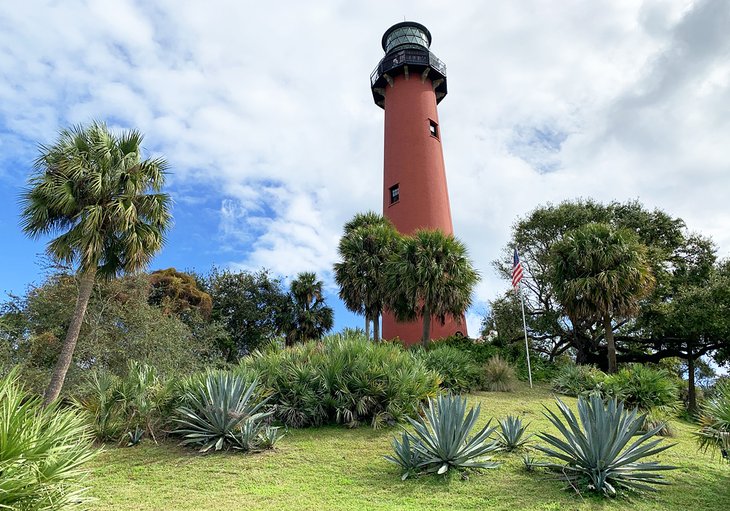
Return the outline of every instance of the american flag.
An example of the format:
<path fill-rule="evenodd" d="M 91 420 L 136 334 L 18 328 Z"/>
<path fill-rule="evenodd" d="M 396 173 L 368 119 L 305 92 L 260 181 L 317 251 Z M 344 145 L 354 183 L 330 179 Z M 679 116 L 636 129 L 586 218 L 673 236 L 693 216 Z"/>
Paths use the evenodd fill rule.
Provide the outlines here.
<path fill-rule="evenodd" d="M 518 289 L 519 284 L 523 277 L 523 269 L 520 261 L 517 250 L 515 248 L 514 253 L 513 261 L 512 278 L 512 284 L 515 290 Z"/>

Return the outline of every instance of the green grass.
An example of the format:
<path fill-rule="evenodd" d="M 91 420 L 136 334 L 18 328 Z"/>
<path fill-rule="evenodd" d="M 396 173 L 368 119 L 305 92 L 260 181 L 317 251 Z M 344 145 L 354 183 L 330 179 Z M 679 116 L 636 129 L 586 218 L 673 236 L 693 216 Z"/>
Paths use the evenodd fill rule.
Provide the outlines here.
<path fill-rule="evenodd" d="M 202 455 L 171 443 L 156 445 L 148 441 L 135 448 L 108 448 L 94 462 L 90 482 L 92 495 L 97 498 L 94 510 L 239 510 L 243 509 L 312 510 L 592 510 L 661 510 L 693 511 L 730 509 L 730 465 L 699 451 L 692 435 L 697 428 L 692 424 L 676 421 L 677 437 L 669 440 L 678 444 L 660 455 L 660 461 L 681 467 L 667 475 L 672 485 L 659 488 L 658 492 L 609 500 L 563 490 L 563 484 L 540 472 L 529 473 L 524 471 L 520 454 L 502 454 L 495 457 L 505 464 L 498 469 L 469 474 L 469 480 L 433 476 L 401 481 L 398 468 L 382 459 L 390 450 L 390 440 L 398 428 L 375 431 L 366 427 L 350 430 L 340 427 L 293 430 L 279 443 L 276 450 L 259 454 L 221 453 Z M 497 418 L 515 413 L 531 424 L 529 432 L 551 428 L 541 412 L 543 404 L 553 406 L 553 396 L 547 388 L 530 389 L 521 384 L 514 393 L 476 393 L 470 399 L 482 404 L 481 424 L 491 417 Z"/>

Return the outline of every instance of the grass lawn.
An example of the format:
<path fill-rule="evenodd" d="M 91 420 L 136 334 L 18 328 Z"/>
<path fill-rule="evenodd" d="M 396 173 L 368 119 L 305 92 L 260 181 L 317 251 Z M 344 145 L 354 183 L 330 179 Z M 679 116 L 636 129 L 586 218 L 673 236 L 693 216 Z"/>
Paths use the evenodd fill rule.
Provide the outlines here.
<path fill-rule="evenodd" d="M 92 508 L 103 510 L 317 510 L 569 510 L 610 509 L 700 511 L 730 510 L 730 466 L 698 450 L 693 438 L 694 425 L 676 421 L 677 437 L 669 440 L 678 444 L 660 455 L 661 461 L 678 466 L 678 470 L 666 473 L 671 486 L 660 487 L 658 492 L 610 500 L 563 490 L 563 484 L 539 472 L 528 473 L 523 468 L 520 455 L 501 454 L 495 457 L 505 464 L 497 469 L 471 473 L 468 480 L 452 477 L 426 476 L 401 482 L 399 469 L 382 458 L 391 451 L 390 441 L 399 428 L 374 431 L 368 427 L 350 430 L 340 426 L 290 431 L 274 451 L 252 455 L 225 453 L 202 455 L 171 443 L 158 445 L 148 442 L 133 448 L 108 447 L 94 462 L 90 479 L 91 495 L 97 499 Z M 523 385 L 514 393 L 476 393 L 469 398 L 482 404 L 481 424 L 491 417 L 519 414 L 532 423 L 528 431 L 537 432 L 550 426 L 541 413 L 543 404 L 553 406 L 553 396 L 545 386 L 531 390 Z"/>

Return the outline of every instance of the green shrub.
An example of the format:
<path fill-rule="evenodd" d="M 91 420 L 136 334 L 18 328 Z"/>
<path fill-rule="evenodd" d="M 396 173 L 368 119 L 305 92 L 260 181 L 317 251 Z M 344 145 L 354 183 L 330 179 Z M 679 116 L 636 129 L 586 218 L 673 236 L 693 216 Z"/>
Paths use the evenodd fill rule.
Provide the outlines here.
<path fill-rule="evenodd" d="M 676 416 L 679 410 L 680 385 L 676 377 L 665 370 L 639 364 L 635 364 L 624 368 L 614 374 L 607 376 L 604 385 L 605 394 L 623 401 L 629 407 L 635 407 L 646 414 L 643 431 L 658 428 L 658 434 L 665 436 L 673 436 L 674 432 L 669 421 Z"/>
<path fill-rule="evenodd" d="M 605 391 L 608 396 L 614 397 L 625 402 L 627 406 L 636 407 L 643 411 L 647 411 L 657 407 L 676 405 L 679 399 L 679 385 L 676 378 L 663 369 L 657 369 L 641 364 L 636 364 L 623 368 L 616 373 L 608 376 L 605 381 Z"/>
<path fill-rule="evenodd" d="M 275 405 L 275 417 L 290 427 L 303 427 L 337 423 L 352 427 L 368 422 L 374 427 L 402 421 L 407 417 L 417 414 L 419 404 L 427 398 L 437 393 L 440 379 L 436 372 L 428 369 L 421 358 L 413 355 L 394 343 L 372 343 L 361 335 L 344 336 L 337 334 L 325 338 L 322 342 L 311 342 L 286 349 L 255 353 L 241 361 L 241 366 L 257 373 L 262 384 L 271 395 L 271 403 Z"/>
<path fill-rule="evenodd" d="M 27 394 L 18 384 L 17 373 L 14 371 L 0 379 L 0 468 L 0 508 L 24 510 L 54 510 L 69 509 L 83 506 L 85 489 L 81 486 L 85 473 L 83 465 L 95 455 L 91 436 L 83 418 L 73 410 L 60 409 L 57 403 L 44 408 L 40 397 Z"/>
<path fill-rule="evenodd" d="M 168 424 L 172 414 L 174 394 L 173 384 L 165 382 L 154 367 L 129 360 L 126 374 L 121 378 L 104 369 L 92 370 L 80 387 L 81 396 L 74 403 L 82 409 L 97 440 L 102 441 L 117 441 L 121 443 L 136 445 L 145 433 L 155 440 Z"/>
<path fill-rule="evenodd" d="M 492 344 L 486 342 L 482 342 L 463 336 L 457 335 L 431 341 L 427 349 L 432 350 L 447 346 L 460 350 L 469 354 L 472 360 L 477 364 L 482 365 L 495 356 L 500 354 L 499 349 Z"/>
<path fill-rule="evenodd" d="M 552 380 L 552 387 L 555 392 L 570 396 L 579 396 L 594 392 L 603 393 L 602 389 L 606 376 L 603 372 L 591 366 L 570 364 L 563 366 Z"/>
<path fill-rule="evenodd" d="M 408 419 L 414 430 L 413 434 L 405 430 L 400 440 L 393 438 L 394 455 L 385 457 L 388 461 L 397 465 L 403 470 L 402 479 L 422 473 L 446 474 L 450 469 L 463 470 L 470 468 L 495 468 L 500 465 L 483 457 L 492 452 L 498 451 L 499 447 L 495 441 L 489 441 L 489 436 L 496 430 L 488 423 L 473 436 L 469 436 L 480 414 L 480 405 L 466 412 L 467 400 L 463 397 L 447 394 L 428 401 L 428 407 L 423 407 L 421 416 L 418 420 Z"/>
<path fill-rule="evenodd" d="M 474 361 L 470 353 L 449 345 L 441 345 L 429 350 L 413 352 L 421 355 L 427 367 L 439 373 L 442 379 L 441 387 L 455 393 L 461 393 L 468 392 L 481 387 L 483 383 L 483 368 Z"/>
<path fill-rule="evenodd" d="M 85 416 L 96 439 L 102 442 L 119 440 L 124 433 L 124 421 L 115 396 L 120 379 L 107 370 L 92 370 L 82 385 L 82 396 L 76 402 L 77 406 L 83 410 Z"/>
<path fill-rule="evenodd" d="M 185 396 L 183 405 L 178 408 L 175 421 L 179 427 L 173 432 L 183 437 L 181 444 L 200 446 L 200 452 L 206 452 L 211 449 L 220 450 L 229 448 L 246 451 L 257 450 L 273 446 L 278 436 L 278 431 L 268 425 L 267 419 L 273 414 L 273 410 L 263 411 L 267 400 L 261 398 L 257 392 L 258 382 L 246 383 L 243 377 L 229 372 L 208 373 L 204 380 L 204 385 L 191 388 Z"/>
<path fill-rule="evenodd" d="M 495 356 L 488 360 L 484 367 L 484 377 L 485 381 L 484 385 L 485 389 L 490 391 L 509 392 L 513 390 L 514 384 L 516 378 L 514 368 L 505 360 L 498 356 Z"/>
<path fill-rule="evenodd" d="M 537 446 L 539 450 L 558 461 L 539 464 L 554 471 L 569 482 L 574 487 L 582 487 L 614 497 L 620 489 L 639 490 L 654 490 L 653 485 L 668 484 L 659 472 L 677 468 L 653 462 L 639 461 L 668 449 L 672 445 L 658 446 L 662 439 L 649 440 L 658 432 L 655 428 L 634 439 L 643 426 L 644 416 L 639 416 L 636 409 L 625 411 L 623 403 L 613 398 L 606 403 L 600 396 L 594 394 L 589 397 L 579 397 L 577 406 L 580 421 L 566 405 L 558 399 L 557 404 L 562 418 L 550 410 L 544 414 L 558 430 L 563 438 L 547 433 L 538 434 L 539 438 L 548 443 L 549 447 Z"/>
<path fill-rule="evenodd" d="M 700 447 L 704 450 L 708 449 L 719 452 L 724 459 L 730 461 L 730 381 L 725 381 L 718 384 L 713 395 L 702 407 L 700 419 L 701 428 L 697 434 Z"/>
<path fill-rule="evenodd" d="M 529 441 L 532 435 L 525 436 L 526 431 L 529 424 L 524 425 L 519 417 L 509 415 L 503 420 L 498 420 L 499 430 L 497 430 L 497 442 L 502 450 L 510 452 L 524 447 Z"/>

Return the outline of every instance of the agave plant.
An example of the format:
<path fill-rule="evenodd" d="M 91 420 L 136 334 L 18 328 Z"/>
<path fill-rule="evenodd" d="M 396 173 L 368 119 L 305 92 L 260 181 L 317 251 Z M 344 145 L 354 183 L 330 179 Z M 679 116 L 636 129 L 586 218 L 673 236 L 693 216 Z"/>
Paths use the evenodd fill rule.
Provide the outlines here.
<path fill-rule="evenodd" d="M 519 417 L 509 415 L 503 420 L 499 420 L 499 429 L 497 432 L 497 442 L 504 451 L 513 451 L 522 447 L 528 443 L 532 435 L 524 435 L 529 424 L 524 425 Z"/>
<path fill-rule="evenodd" d="M 565 422 L 553 411 L 546 409 L 545 415 L 558 430 L 563 438 L 547 433 L 538 434 L 539 438 L 547 442 L 549 446 L 537 446 L 538 450 L 559 461 L 540 464 L 544 467 L 554 470 L 564 477 L 574 486 L 587 482 L 588 489 L 600 492 L 607 496 L 615 496 L 619 489 L 642 490 L 653 490 L 653 485 L 668 484 L 660 472 L 677 468 L 672 466 L 662 465 L 655 461 L 643 462 L 638 461 L 661 452 L 673 445 L 658 446 L 662 439 L 649 440 L 657 433 L 657 427 L 633 439 L 642 429 L 644 418 L 635 409 L 627 411 L 622 403 L 613 398 L 605 402 L 598 395 L 578 399 L 578 413 L 580 421 L 561 400 L 557 400 L 558 409 Z"/>
<path fill-rule="evenodd" d="M 184 399 L 184 404 L 177 409 L 178 416 L 175 420 L 179 427 L 175 432 L 183 436 L 182 445 L 200 445 L 200 452 L 206 452 L 211 449 L 220 450 L 226 447 L 247 451 L 262 448 L 263 443 L 261 436 L 267 426 L 267 420 L 274 411 L 262 411 L 268 399 L 260 399 L 257 391 L 258 381 L 255 380 L 248 386 L 242 376 L 226 372 L 210 372 L 204 380 L 204 385 L 190 389 Z"/>
<path fill-rule="evenodd" d="M 711 399 L 703 406 L 700 421 L 702 426 L 697 435 L 700 446 L 703 450 L 711 449 L 709 450 L 719 451 L 723 458 L 730 461 L 730 380 L 717 385 L 715 396 Z"/>
<path fill-rule="evenodd" d="M 43 408 L 40 397 L 30 395 L 23 391 L 18 381 L 17 372 L 11 371 L 9 375 L 0 378 L 0 509 L 25 510 L 58 510 L 74 508 L 83 506 L 85 489 L 82 484 L 85 474 L 84 464 L 95 455 L 91 434 L 85 423 L 85 417 L 71 409 L 62 409 L 57 402 Z"/>
<path fill-rule="evenodd" d="M 469 468 L 495 468 L 500 465 L 483 457 L 488 453 L 498 451 L 499 447 L 495 441 L 489 441 L 489 437 L 496 429 L 488 423 L 473 436 L 469 436 L 480 414 L 480 405 L 466 412 L 467 400 L 461 397 L 448 394 L 439 396 L 435 399 L 429 398 L 428 407 L 421 408 L 423 416 L 416 420 L 408 419 L 415 432 L 404 432 L 401 440 L 393 439 L 394 456 L 386 456 L 386 460 L 401 467 L 403 471 L 402 479 L 420 473 L 429 473 L 446 474 L 450 469 L 463 470 Z"/>

